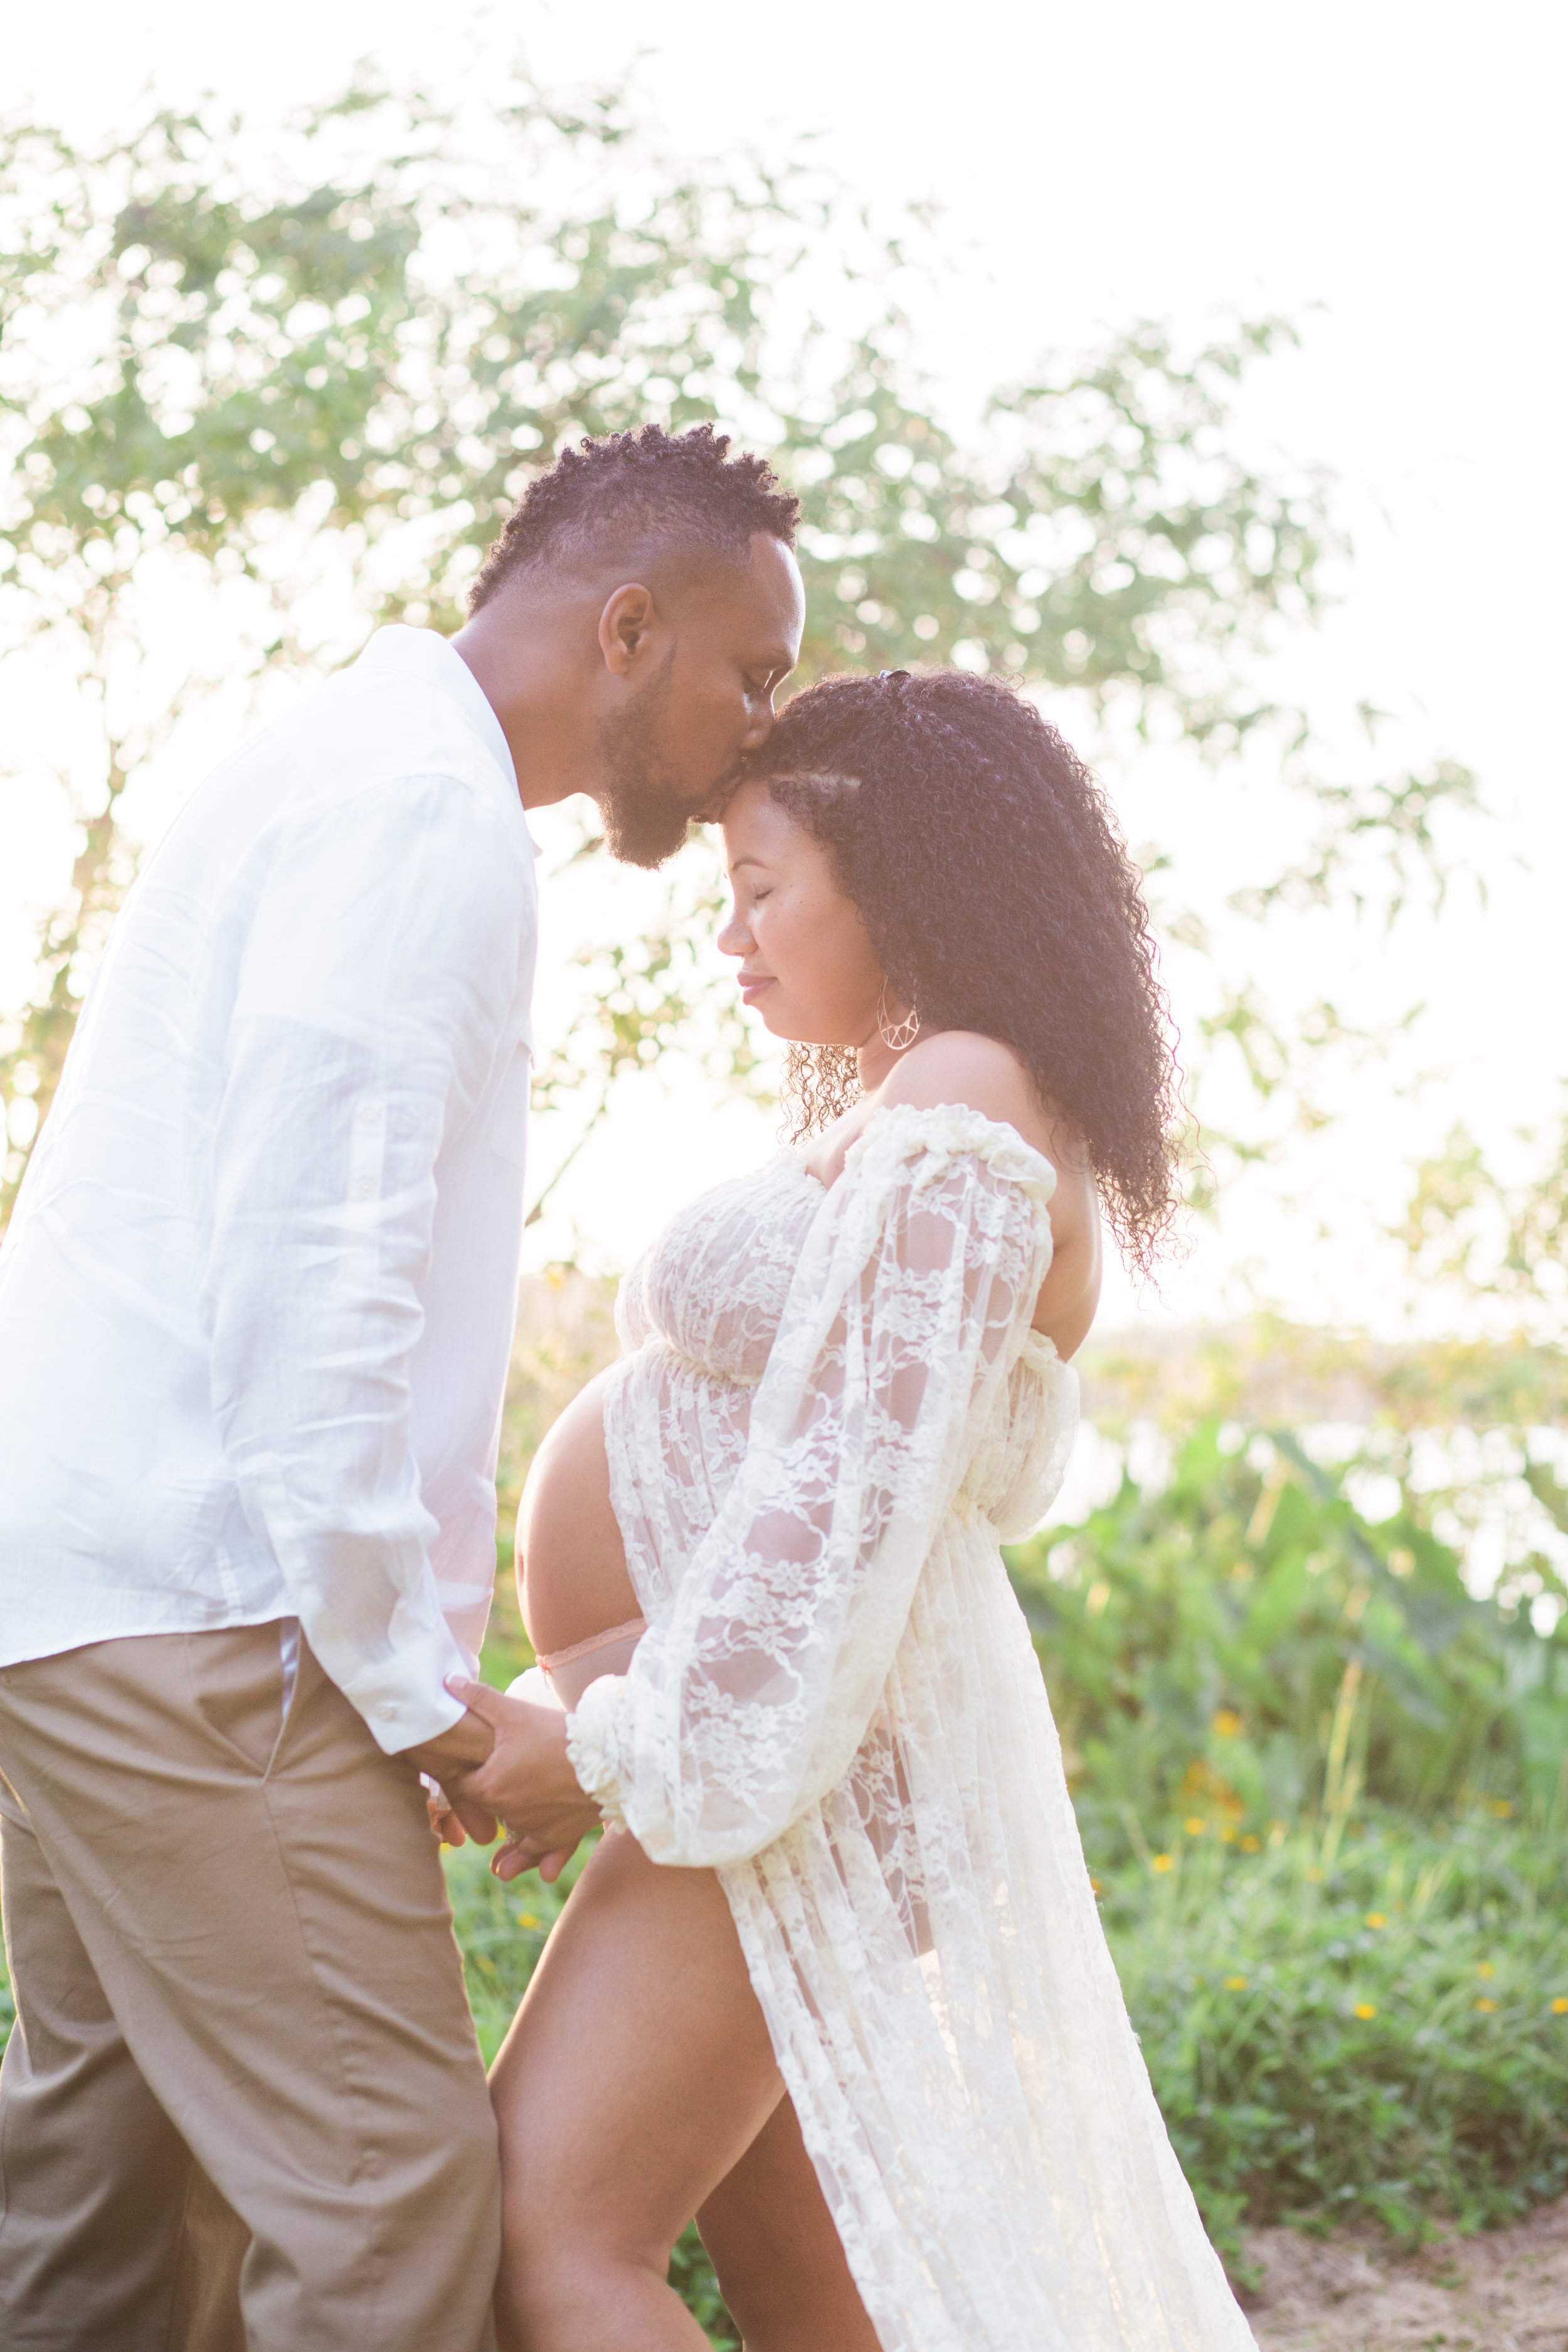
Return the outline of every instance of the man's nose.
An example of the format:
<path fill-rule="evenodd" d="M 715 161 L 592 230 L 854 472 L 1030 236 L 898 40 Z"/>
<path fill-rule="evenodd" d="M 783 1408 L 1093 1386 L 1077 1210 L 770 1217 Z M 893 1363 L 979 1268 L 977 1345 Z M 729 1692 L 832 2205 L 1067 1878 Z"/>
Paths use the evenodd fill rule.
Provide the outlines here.
<path fill-rule="evenodd" d="M 742 739 L 741 749 L 743 753 L 754 752 L 765 743 L 775 723 L 775 715 L 770 700 L 752 719 Z"/>

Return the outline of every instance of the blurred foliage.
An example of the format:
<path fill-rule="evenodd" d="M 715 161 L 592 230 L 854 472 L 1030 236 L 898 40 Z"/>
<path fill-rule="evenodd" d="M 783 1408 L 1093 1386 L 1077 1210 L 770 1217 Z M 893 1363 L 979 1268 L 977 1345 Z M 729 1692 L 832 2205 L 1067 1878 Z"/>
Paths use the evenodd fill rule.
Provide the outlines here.
<path fill-rule="evenodd" d="M 11 1139 L 0 1203 L 4 1215 L 54 1089 L 86 982 L 136 861 L 120 818 L 122 794 L 196 707 L 246 680 L 341 659 L 373 621 L 456 625 L 479 557 L 537 465 L 578 435 L 715 417 L 770 454 L 805 501 L 800 552 L 810 600 L 802 681 L 829 667 L 954 660 L 1066 688 L 1219 758 L 1268 724 L 1278 730 L 1279 770 L 1309 793 L 1329 827 L 1315 866 L 1259 885 L 1262 894 L 1344 895 L 1349 855 L 1367 843 L 1403 874 L 1441 864 L 1432 812 L 1470 793 L 1462 772 L 1353 786 L 1319 776 L 1301 715 L 1275 709 L 1248 682 L 1255 655 L 1319 609 L 1330 530 L 1322 483 L 1304 473 L 1264 474 L 1237 456 L 1229 402 L 1244 373 L 1293 339 L 1287 321 L 1252 320 L 1193 348 L 1146 322 L 996 395 L 977 447 L 962 447 L 931 414 L 891 289 L 928 245 L 915 218 L 881 234 L 809 166 L 773 173 L 744 154 L 696 167 L 664 155 L 618 90 L 560 101 L 519 73 L 468 114 L 366 83 L 269 132 L 205 109 L 163 111 L 94 151 L 21 121 L 0 129 L 0 649 L 43 646 L 99 726 L 99 754 L 59 773 L 79 832 L 68 892 L 43 924 L 34 997 L 0 1046 L 0 1088 Z M 686 1036 L 708 1068 L 757 1087 L 761 1074 L 731 999 L 716 1001 L 691 943 L 711 932 L 716 877 L 699 858 L 640 938 L 588 952 L 584 1015 L 542 1076 L 547 1105 L 580 1090 L 578 1142 L 602 1114 L 616 1077 Z M 812 315 L 811 256 L 835 250 L 860 323 L 832 332 Z M 226 627 L 160 644 L 153 615 L 174 582 L 212 602 Z M 1290 1034 L 1256 1007 L 1249 1022 L 1293 1073 L 1334 1039 L 1321 1022 Z M 350 633 L 326 590 L 349 581 Z"/>
<path fill-rule="evenodd" d="M 502 1420 L 497 1471 L 498 1519 L 496 1596 L 479 1667 L 484 1679 L 500 1689 L 534 1661 L 522 1626 L 515 1587 L 515 1524 L 523 1485 L 535 1451 L 552 1423 L 593 1376 L 617 1358 L 619 1348 L 613 1319 L 616 1283 L 594 1279 L 574 1267 L 556 1266 L 523 1281 Z"/>
<path fill-rule="evenodd" d="M 1212 1423 L 1191 1433 L 1177 1454 L 1169 1483 L 1146 1490 L 1128 1475 L 1111 1501 L 1073 1528 L 1052 1528 L 1008 1554 L 1016 1588 L 1035 1633 L 1081 1819 L 1100 1850 L 1146 1850 L 1184 1822 L 1224 1843 L 1262 1838 L 1273 1822 L 1346 1811 L 1359 1800 L 1432 1815 L 1485 1801 L 1561 1827 L 1568 1818 L 1568 1626 L 1560 1614 L 1566 1590 L 1551 1556 L 1537 1553 L 1487 1601 L 1468 1590 L 1458 1553 L 1433 1535 L 1424 1502 L 1400 1485 L 1398 1508 L 1372 1526 L 1347 1496 L 1345 1474 L 1318 1465 L 1290 1432 L 1277 1430 L 1227 1450 Z M 1553 1629 L 1538 1632 L 1531 1602 L 1543 1600 Z"/>
<path fill-rule="evenodd" d="M 1123 1440 L 1136 1423 L 1180 1436 L 1205 1421 L 1268 1426 L 1352 1425 L 1384 1444 L 1456 1429 L 1509 1433 L 1517 1440 L 1531 1430 L 1568 1425 L 1568 1349 L 1521 1339 L 1449 1339 L 1403 1343 L 1372 1340 L 1363 1334 L 1293 1324 L 1261 1313 L 1236 1324 L 1092 1336 L 1074 1361 L 1081 1385 L 1084 1417 L 1107 1436 Z"/>
<path fill-rule="evenodd" d="M 1418 1280 L 1474 1299 L 1487 1300 L 1523 1329 L 1560 1342 L 1568 1334 L 1568 1110 L 1546 1131 L 1526 1131 L 1522 1139 L 1535 1165 L 1515 1182 L 1500 1178 L 1462 1125 L 1454 1128 L 1442 1152 L 1418 1167 L 1403 1225 L 1398 1230 Z"/>

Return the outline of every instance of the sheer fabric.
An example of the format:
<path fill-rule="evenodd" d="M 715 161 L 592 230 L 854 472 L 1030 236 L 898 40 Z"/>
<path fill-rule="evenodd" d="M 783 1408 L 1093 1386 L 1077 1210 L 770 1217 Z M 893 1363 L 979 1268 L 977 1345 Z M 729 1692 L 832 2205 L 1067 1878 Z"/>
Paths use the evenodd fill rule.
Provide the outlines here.
<path fill-rule="evenodd" d="M 1096 1915 L 1043 1684 L 997 1546 L 1035 1525 L 1061 1481 L 1076 1421 L 1076 1379 L 1028 1323 L 1050 1254 L 1051 1168 L 1012 1131 L 962 1108 L 879 1113 L 826 1192 L 789 1153 L 682 1212 L 627 1278 L 617 1314 L 628 1354 L 605 1399 L 612 1497 L 647 1626 L 626 1673 L 592 1682 L 568 1722 L 578 1778 L 660 1863 L 718 1869 L 781 2067 L 857 2281 L 886 2352 L 1224 2352 L 1253 2343 L 1205 2236 L 1158 2115 Z"/>

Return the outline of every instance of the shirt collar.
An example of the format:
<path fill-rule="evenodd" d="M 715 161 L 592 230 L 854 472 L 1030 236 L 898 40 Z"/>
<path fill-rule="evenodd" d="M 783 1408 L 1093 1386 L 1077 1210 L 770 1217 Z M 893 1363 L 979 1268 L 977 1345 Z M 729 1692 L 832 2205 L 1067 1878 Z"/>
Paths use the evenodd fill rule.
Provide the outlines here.
<path fill-rule="evenodd" d="M 413 672 L 459 705 L 468 722 L 490 753 L 505 782 L 510 805 L 521 817 L 522 810 L 515 765 L 500 720 L 471 671 L 449 641 L 432 629 L 394 623 L 374 631 L 354 665 Z M 540 852 L 530 837 L 535 858 Z"/>

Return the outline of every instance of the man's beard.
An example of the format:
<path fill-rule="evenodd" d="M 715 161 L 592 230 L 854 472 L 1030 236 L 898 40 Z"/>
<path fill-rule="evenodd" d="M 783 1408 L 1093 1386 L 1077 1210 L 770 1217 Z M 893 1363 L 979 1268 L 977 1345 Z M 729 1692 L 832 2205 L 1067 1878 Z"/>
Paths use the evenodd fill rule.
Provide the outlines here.
<path fill-rule="evenodd" d="M 604 781 L 598 797 L 606 844 L 616 860 L 645 868 L 658 867 L 684 845 L 689 824 L 710 795 L 696 798 L 678 793 L 661 774 L 661 739 L 669 699 L 672 653 L 660 675 L 628 709 L 602 726 L 598 747 Z"/>

